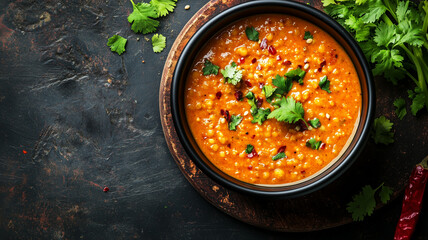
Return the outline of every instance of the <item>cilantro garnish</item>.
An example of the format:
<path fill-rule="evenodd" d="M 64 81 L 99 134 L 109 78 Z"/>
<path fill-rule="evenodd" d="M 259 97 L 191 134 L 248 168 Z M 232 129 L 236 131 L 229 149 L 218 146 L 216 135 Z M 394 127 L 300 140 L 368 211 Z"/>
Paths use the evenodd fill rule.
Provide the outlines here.
<path fill-rule="evenodd" d="M 161 34 L 154 34 L 152 38 L 152 41 L 153 51 L 156 53 L 162 52 L 166 45 L 166 37 L 165 37 Z"/>
<path fill-rule="evenodd" d="M 155 9 L 158 17 L 166 16 L 168 13 L 173 12 L 176 5 L 177 0 L 151 0 L 149 4 L 156 8 Z"/>
<path fill-rule="evenodd" d="M 257 41 L 255 42 L 259 41 L 259 32 L 253 27 L 247 27 L 245 30 L 246 35 L 248 39 L 252 41 Z"/>
<path fill-rule="evenodd" d="M 272 80 L 273 86 L 274 84 L 277 88 L 275 92 L 277 94 L 282 94 L 280 95 L 287 94 L 292 88 L 292 82 L 295 77 L 296 79 L 296 75 L 292 72 L 296 70 L 290 70 L 285 76 L 288 78 L 285 78 L 277 74 Z M 305 74 L 304 70 L 303 73 L 302 80 Z M 300 74 L 301 76 L 301 72 L 296 74 Z"/>
<path fill-rule="evenodd" d="M 412 114 L 415 115 L 421 109 L 425 107 L 428 111 L 428 63 L 427 65 L 428 43 L 427 33 L 428 25 L 428 1 L 420 1 L 419 3 L 411 1 L 375 0 L 339 1 L 329 0 L 322 0 L 326 12 L 332 16 L 350 32 L 351 32 L 359 43 L 368 60 L 373 64 L 373 75 L 382 75 L 388 80 L 396 85 L 400 79 L 411 79 L 419 90 L 418 94 L 408 94 L 412 101 L 411 108 Z"/>
<path fill-rule="evenodd" d="M 390 200 L 390 196 L 393 192 L 392 189 L 386 186 L 385 187 L 383 183 L 375 189 L 374 189 L 369 185 L 364 186 L 361 191 L 361 192 L 356 195 L 354 195 L 352 201 L 347 204 L 347 211 L 352 214 L 353 221 L 362 221 L 365 216 L 371 216 L 376 205 L 375 193 L 380 189 L 378 194 L 380 198 L 382 203 L 385 204 Z"/>
<path fill-rule="evenodd" d="M 284 75 L 288 78 L 286 79 L 291 79 L 292 81 L 296 81 L 301 85 L 303 85 L 303 79 L 306 73 L 306 72 L 299 68 L 298 68 L 294 70 L 291 70 Z"/>
<path fill-rule="evenodd" d="M 313 37 L 309 31 L 305 31 L 304 38 L 304 40 L 311 39 L 313 39 Z"/>
<path fill-rule="evenodd" d="M 404 99 L 403 98 L 399 98 L 395 100 L 393 104 L 396 108 L 395 112 L 398 118 L 401 120 L 404 118 L 407 113 L 406 107 L 406 103 Z"/>
<path fill-rule="evenodd" d="M 111 37 L 108 40 L 107 46 L 109 46 L 112 52 L 117 52 L 120 56 L 124 51 L 125 53 L 125 46 L 128 40 L 118 35 L 115 35 Z"/>
<path fill-rule="evenodd" d="M 254 146 L 250 144 L 248 144 L 245 150 L 246 153 L 249 154 L 254 150 Z"/>
<path fill-rule="evenodd" d="M 236 127 L 241 123 L 243 117 L 239 115 L 231 115 L 230 121 L 228 125 L 229 129 L 229 130 L 236 131 Z"/>
<path fill-rule="evenodd" d="M 275 102 L 276 105 L 279 105 L 279 107 L 270 113 L 267 118 L 270 119 L 274 118 L 278 120 L 276 121 L 281 121 L 289 123 L 295 123 L 301 120 L 307 125 L 307 124 L 303 117 L 304 117 L 304 110 L 302 105 L 300 102 L 296 102 L 291 96 L 287 98 L 283 97 L 279 102 Z"/>
<path fill-rule="evenodd" d="M 231 83 L 231 84 L 236 85 L 241 81 L 242 77 L 242 70 L 238 70 L 237 68 L 237 64 L 234 62 L 232 62 L 231 65 L 226 66 L 225 69 L 222 69 L 221 72 L 226 82 Z"/>
<path fill-rule="evenodd" d="M 150 33 L 155 31 L 159 24 L 159 21 L 152 19 L 158 17 L 158 15 L 156 11 L 156 8 L 150 4 L 141 2 L 136 4 L 131 0 L 130 0 L 133 6 L 133 11 L 128 17 L 128 22 L 132 24 L 131 29 L 136 33 L 142 32 L 143 34 Z"/>
<path fill-rule="evenodd" d="M 320 147 L 322 143 L 322 141 L 316 141 L 316 139 L 314 138 L 309 139 L 306 143 L 306 146 L 312 148 L 310 149 L 319 150 Z"/>
<path fill-rule="evenodd" d="M 285 152 L 280 152 L 271 158 L 273 159 L 271 160 L 275 160 L 274 161 L 287 157 L 286 156 Z"/>
<path fill-rule="evenodd" d="M 393 124 L 388 119 L 383 116 L 380 117 L 374 120 L 374 124 L 372 132 L 372 137 L 374 140 L 376 144 L 381 143 L 387 145 L 394 142 L 393 138 L 395 133 L 391 132 Z"/>
<path fill-rule="evenodd" d="M 250 122 L 255 123 L 259 123 L 257 124 L 262 125 L 263 122 L 267 120 L 267 116 L 271 113 L 271 110 L 269 108 L 265 109 L 260 108 L 256 110 L 258 111 L 257 112 L 254 116 L 253 114 L 253 120 Z"/>
<path fill-rule="evenodd" d="M 250 92 L 247 93 L 245 97 L 248 99 L 248 103 L 249 103 L 251 107 L 250 111 L 253 116 L 257 114 L 258 109 L 254 93 L 250 91 Z"/>
<path fill-rule="evenodd" d="M 323 90 L 328 91 L 326 92 L 331 93 L 330 88 L 330 82 L 327 77 L 328 76 L 324 76 L 323 79 L 322 77 L 319 83 L 320 88 Z"/>
<path fill-rule="evenodd" d="M 317 127 L 318 129 L 321 125 L 321 123 L 319 119 L 318 118 L 314 118 L 314 119 L 308 121 L 311 126 L 316 129 Z"/>
<path fill-rule="evenodd" d="M 277 88 L 270 85 L 265 85 L 262 90 L 264 94 L 266 99 L 267 99 L 272 96 Z"/>
<path fill-rule="evenodd" d="M 204 64 L 204 66 L 202 70 L 203 71 L 203 75 L 208 75 L 212 74 L 217 75 L 220 67 L 216 65 L 215 65 L 211 62 L 208 60 L 206 60 Z"/>

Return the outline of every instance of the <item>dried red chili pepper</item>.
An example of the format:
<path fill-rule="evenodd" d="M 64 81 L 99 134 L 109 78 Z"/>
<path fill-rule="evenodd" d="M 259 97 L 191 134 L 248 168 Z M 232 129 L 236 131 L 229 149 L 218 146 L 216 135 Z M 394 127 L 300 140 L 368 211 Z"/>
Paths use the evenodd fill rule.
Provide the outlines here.
<path fill-rule="evenodd" d="M 420 213 L 424 191 L 425 190 L 428 178 L 428 155 L 421 163 L 417 164 L 413 170 L 409 180 L 409 183 L 405 191 L 405 195 L 404 197 L 400 219 L 397 225 L 395 233 L 394 240 L 399 240 L 410 239 L 414 231 Z"/>

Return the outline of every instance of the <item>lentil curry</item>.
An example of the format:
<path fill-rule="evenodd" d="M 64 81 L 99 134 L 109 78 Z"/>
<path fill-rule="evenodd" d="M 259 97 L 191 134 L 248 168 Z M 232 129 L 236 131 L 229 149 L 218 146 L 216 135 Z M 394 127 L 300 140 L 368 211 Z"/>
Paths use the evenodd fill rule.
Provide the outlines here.
<path fill-rule="evenodd" d="M 187 120 L 193 135 L 202 151 L 212 163 L 224 172 L 245 182 L 256 184 L 281 184 L 295 182 L 313 175 L 338 158 L 351 139 L 357 126 L 361 105 L 361 92 L 359 80 L 352 61 L 343 49 L 330 35 L 311 23 L 293 16 L 283 15 L 255 15 L 233 23 L 211 38 L 198 54 L 186 81 L 185 106 Z"/>

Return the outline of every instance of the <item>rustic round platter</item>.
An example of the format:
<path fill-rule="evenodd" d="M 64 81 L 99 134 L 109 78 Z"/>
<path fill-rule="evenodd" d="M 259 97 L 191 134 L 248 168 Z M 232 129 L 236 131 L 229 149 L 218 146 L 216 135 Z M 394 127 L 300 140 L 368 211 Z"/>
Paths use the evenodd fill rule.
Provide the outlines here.
<path fill-rule="evenodd" d="M 395 134 L 395 142 L 389 146 L 375 145 L 373 141 L 369 141 L 364 151 L 351 168 L 335 181 L 326 187 L 316 192 L 299 198 L 283 200 L 260 199 L 230 190 L 216 183 L 195 166 L 192 160 L 188 157 L 179 140 L 172 119 L 170 101 L 172 76 L 178 59 L 183 49 L 193 34 L 205 23 L 214 16 L 224 10 L 249 0 L 212 0 L 199 10 L 188 22 L 178 36 L 173 45 L 166 61 L 163 71 L 159 94 L 160 113 L 163 130 L 170 152 L 183 174 L 196 190 L 209 202 L 222 211 L 243 222 L 259 227 L 271 230 L 287 232 L 297 232 L 312 231 L 330 228 L 352 222 L 350 215 L 346 210 L 347 203 L 352 200 L 352 196 L 360 191 L 363 186 L 368 184 L 375 187 L 382 183 L 394 190 L 392 198 L 396 198 L 404 188 L 413 166 L 428 154 L 428 115 L 424 113 L 416 118 L 408 114 L 402 121 L 398 120 L 394 112 L 393 102 L 397 97 L 405 97 L 404 86 L 394 87 L 382 79 L 376 79 L 376 116 L 384 115 L 394 122 Z M 322 9 L 320 0 L 313 1 L 301 1 L 317 8 Z M 377 208 L 383 207 L 379 204 Z"/>

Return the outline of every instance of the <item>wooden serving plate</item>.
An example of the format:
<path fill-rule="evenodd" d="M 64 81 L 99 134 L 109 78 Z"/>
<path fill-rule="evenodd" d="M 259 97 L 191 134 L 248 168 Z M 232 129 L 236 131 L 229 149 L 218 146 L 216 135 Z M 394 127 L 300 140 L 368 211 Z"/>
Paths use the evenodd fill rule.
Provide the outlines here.
<path fill-rule="evenodd" d="M 196 167 L 183 148 L 177 136 L 172 119 L 170 101 L 172 76 L 178 59 L 183 49 L 193 34 L 207 21 L 222 11 L 235 5 L 249 1 L 247 0 L 212 0 L 199 10 L 188 22 L 178 36 L 174 43 L 166 61 L 163 71 L 159 94 L 160 112 L 163 130 L 170 152 L 183 174 L 196 190 L 209 202 L 222 211 L 239 220 L 255 226 L 276 231 L 293 232 L 314 231 L 342 225 L 352 221 L 350 215 L 346 210 L 346 206 L 354 194 L 358 193 L 364 185 L 369 184 L 375 187 L 383 182 L 394 190 L 392 198 L 396 198 L 404 188 L 413 166 L 428 154 L 428 117 L 426 113 L 416 118 L 409 114 L 403 120 L 399 121 L 394 113 L 393 100 L 399 97 L 406 97 L 402 87 L 394 87 L 381 78 L 376 80 L 377 107 L 376 116 L 384 115 L 395 123 L 395 143 L 388 146 L 376 145 L 370 140 L 362 154 L 352 167 L 333 183 L 318 191 L 303 197 L 285 200 L 278 200 L 260 199 L 238 193 L 221 186 L 205 175 L 201 170 Z M 309 4 L 321 10 L 321 1 L 300 1 Z"/>

